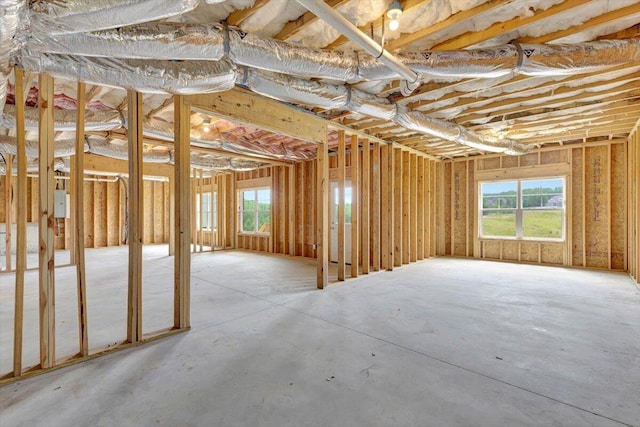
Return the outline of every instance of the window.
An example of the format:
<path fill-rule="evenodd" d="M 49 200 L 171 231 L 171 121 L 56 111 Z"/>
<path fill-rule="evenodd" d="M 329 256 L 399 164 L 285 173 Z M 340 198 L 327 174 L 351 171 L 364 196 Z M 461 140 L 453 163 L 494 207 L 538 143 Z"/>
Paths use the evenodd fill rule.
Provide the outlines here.
<path fill-rule="evenodd" d="M 565 210 L 564 203 L 565 181 L 562 177 L 537 179 L 518 180 L 480 183 L 480 231 L 481 237 L 526 239 L 537 240 L 564 240 Z"/>
<path fill-rule="evenodd" d="M 212 194 L 210 192 L 206 193 L 202 193 L 202 206 L 200 203 L 201 198 L 200 193 L 196 194 L 196 210 L 197 214 L 196 219 L 198 229 L 207 230 L 211 230 L 212 226 L 215 230 L 217 222 L 217 193 L 213 192 L 213 202 L 211 202 L 211 198 Z"/>
<path fill-rule="evenodd" d="M 240 191 L 240 217 L 241 232 L 246 233 L 270 233 L 270 213 L 271 203 L 270 188 L 259 188 L 257 189 L 248 189 Z"/>

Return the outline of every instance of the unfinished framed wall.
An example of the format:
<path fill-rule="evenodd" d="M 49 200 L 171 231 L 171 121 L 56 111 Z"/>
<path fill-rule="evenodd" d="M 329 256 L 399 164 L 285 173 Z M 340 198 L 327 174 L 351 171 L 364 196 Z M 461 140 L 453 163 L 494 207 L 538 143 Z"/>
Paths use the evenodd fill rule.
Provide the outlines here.
<path fill-rule="evenodd" d="M 488 155 L 475 158 L 443 162 L 442 180 L 443 204 L 442 214 L 445 227 L 443 253 L 448 255 L 544 264 L 588 267 L 618 270 L 625 270 L 627 265 L 627 197 L 626 192 L 627 172 L 626 167 L 627 145 L 625 140 L 604 141 L 561 147 L 543 148 L 522 156 Z M 512 179 L 543 178 L 551 176 L 561 176 L 566 178 L 565 196 L 566 216 L 564 241 L 558 242 L 545 240 L 520 239 L 480 238 L 479 229 L 478 183 L 482 181 L 494 181 Z"/>
<path fill-rule="evenodd" d="M 628 260 L 628 270 L 637 283 L 640 283 L 640 177 L 640 122 L 638 122 L 631 133 L 628 140 L 627 170 L 628 182 L 627 188 L 628 208 L 628 238 L 627 242 Z"/>
<path fill-rule="evenodd" d="M 391 255 L 398 266 L 436 255 L 437 176 L 441 163 L 420 153 L 399 146 L 383 145 L 355 135 L 344 134 L 344 143 L 332 150 L 329 159 L 329 180 L 334 183 L 336 191 L 341 192 L 349 181 L 353 192 L 350 205 L 352 230 L 350 238 L 351 258 L 339 257 L 338 266 L 340 280 L 382 269 L 392 269 L 394 265 L 384 266 L 383 257 Z M 301 161 L 288 166 L 275 166 L 248 172 L 234 173 L 236 193 L 245 188 L 270 186 L 272 192 L 271 231 L 268 236 L 253 235 L 237 232 L 237 248 L 306 257 L 316 257 L 317 193 L 316 161 Z M 346 222 L 338 220 L 333 226 L 339 228 L 337 251 L 345 246 L 344 234 L 340 232 Z M 402 203 L 387 203 L 390 190 Z M 389 237 L 397 240 L 401 243 L 389 248 Z M 387 215 L 388 208 L 398 210 L 392 216 Z M 337 204 L 338 209 L 346 203 L 343 197 Z M 390 158 L 394 158 L 393 169 L 389 169 Z M 380 231 L 392 229 L 394 233 Z"/>

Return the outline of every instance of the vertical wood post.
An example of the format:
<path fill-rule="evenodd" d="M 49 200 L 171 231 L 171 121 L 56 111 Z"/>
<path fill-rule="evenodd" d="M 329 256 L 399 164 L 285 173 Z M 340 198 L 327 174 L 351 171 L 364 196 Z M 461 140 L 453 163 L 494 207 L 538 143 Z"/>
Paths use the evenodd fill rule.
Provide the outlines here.
<path fill-rule="evenodd" d="M 370 184 L 371 179 L 370 174 L 371 153 L 369 139 L 362 140 L 363 147 L 362 164 L 362 188 L 360 200 L 361 200 L 361 226 L 362 234 L 361 238 L 362 246 L 362 274 L 368 274 L 370 270 L 370 243 L 371 235 L 370 231 L 371 227 L 370 222 L 370 193 L 371 189 Z M 380 241 L 381 236 L 377 235 L 373 238 Z"/>
<path fill-rule="evenodd" d="M 410 237 L 412 233 L 410 225 L 411 221 L 411 208 L 410 204 L 411 194 L 410 190 L 411 186 L 411 156 L 409 152 L 402 152 L 402 194 L 402 260 L 402 264 L 408 264 L 410 261 L 411 250 L 412 243 Z"/>
<path fill-rule="evenodd" d="M 130 343 L 142 340 L 142 252 L 144 225 L 142 168 L 143 133 L 143 101 L 142 94 L 133 90 L 128 90 L 128 153 L 129 175 L 129 263 L 128 286 L 127 339 Z"/>
<path fill-rule="evenodd" d="M 6 163 L 5 166 L 5 192 L 4 196 L 5 200 L 5 245 L 6 269 L 9 271 L 13 270 L 12 265 L 12 221 L 13 223 L 12 214 L 12 190 L 13 156 L 6 154 L 4 157 Z"/>
<path fill-rule="evenodd" d="M 75 154 L 72 158 L 73 182 L 72 190 L 73 196 L 73 245 L 75 258 L 77 285 L 79 337 L 79 348 L 81 356 L 87 356 L 89 351 L 88 346 L 86 283 L 85 262 L 84 231 L 83 211 L 84 207 L 84 144 L 86 93 L 85 83 L 79 82 L 77 88 L 77 110 L 76 133 L 76 145 Z"/>
<path fill-rule="evenodd" d="M 351 135 L 351 147 L 350 151 L 351 157 L 351 186 L 352 190 L 351 213 L 351 277 L 357 277 L 359 268 L 360 250 L 359 238 L 360 230 L 359 214 L 360 206 L 359 164 L 359 141 L 357 135 Z"/>
<path fill-rule="evenodd" d="M 292 256 L 296 256 L 295 241 L 296 232 L 295 197 L 295 165 L 288 166 L 288 215 L 289 219 L 288 223 L 289 229 L 288 250 L 288 254 Z"/>
<path fill-rule="evenodd" d="M 316 226 L 317 280 L 317 285 L 318 289 L 323 289 L 328 286 L 329 228 L 329 170 L 328 143 L 318 145 L 317 151 L 316 168 L 316 182 L 317 200 L 316 211 L 317 215 Z"/>
<path fill-rule="evenodd" d="M 393 270 L 394 264 L 394 187 L 394 172 L 395 168 L 394 161 L 394 148 L 390 145 L 382 146 L 381 169 L 382 174 L 381 187 L 381 191 L 386 201 L 383 208 L 383 220 L 381 223 L 381 231 L 380 236 L 374 236 L 374 239 L 380 239 L 382 250 L 382 262 L 381 267 L 389 271 Z"/>
<path fill-rule="evenodd" d="M 169 190 L 169 252 L 169 256 L 175 256 L 175 244 L 176 240 L 175 235 L 175 176 L 170 176 L 168 184 Z"/>
<path fill-rule="evenodd" d="M 174 135 L 175 139 L 174 143 L 175 163 L 174 175 L 175 179 L 175 229 L 174 233 L 175 241 L 174 276 L 174 328 L 190 328 L 190 271 L 191 263 L 190 244 L 191 240 L 190 187 L 190 108 L 182 95 L 174 95 Z"/>
<path fill-rule="evenodd" d="M 26 243 L 27 237 L 26 233 L 27 219 L 27 169 L 25 141 L 25 116 L 24 75 L 23 70 L 15 67 L 15 94 L 16 116 L 17 156 L 17 184 L 16 188 L 17 210 L 16 245 L 15 292 L 14 324 L 13 359 L 13 374 L 16 378 L 22 374 L 23 330 L 24 306 L 24 278 L 26 267 Z"/>
<path fill-rule="evenodd" d="M 54 82 L 51 76 L 44 74 L 40 74 L 39 79 L 39 228 L 39 276 L 40 360 L 41 368 L 49 368 L 55 365 L 55 295 L 54 226 L 55 222 L 54 215 L 54 166 L 53 143 L 55 137 L 53 120 L 54 102 Z"/>
<path fill-rule="evenodd" d="M 402 169 L 403 163 L 403 159 L 402 150 L 399 148 L 394 148 L 394 199 L 393 203 L 395 211 L 394 214 L 394 266 L 402 266 L 403 244 L 403 177 Z"/>
<path fill-rule="evenodd" d="M 337 231 L 338 243 L 338 281 L 345 281 L 345 169 L 346 157 L 345 132 L 341 130 L 338 133 L 338 217 Z M 333 195 L 331 195 L 331 201 Z"/>
<path fill-rule="evenodd" d="M 372 192 L 372 206 L 371 210 L 372 234 L 374 237 L 372 244 L 372 267 L 373 271 L 380 271 L 381 247 L 380 241 L 381 229 L 381 151 L 380 143 L 375 141 L 373 152 L 372 175 L 372 179 L 370 187 Z"/>
<path fill-rule="evenodd" d="M 416 215 L 417 229 L 417 248 L 416 259 L 421 260 L 425 258 L 425 195 L 426 191 L 425 180 L 425 164 L 429 161 L 420 155 L 417 159 L 417 197 Z"/>

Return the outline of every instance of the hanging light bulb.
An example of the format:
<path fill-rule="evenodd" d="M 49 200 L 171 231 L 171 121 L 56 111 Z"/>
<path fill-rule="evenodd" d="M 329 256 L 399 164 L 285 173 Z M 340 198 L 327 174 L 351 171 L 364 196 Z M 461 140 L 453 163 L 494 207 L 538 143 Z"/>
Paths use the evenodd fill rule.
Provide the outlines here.
<path fill-rule="evenodd" d="M 210 118 L 209 120 L 208 118 L 203 120 L 203 132 L 207 133 L 210 132 Z"/>
<path fill-rule="evenodd" d="M 399 18 L 402 13 L 402 6 L 398 0 L 394 0 L 390 5 L 386 15 L 389 19 L 389 30 L 394 31 L 398 30 L 399 26 Z"/>

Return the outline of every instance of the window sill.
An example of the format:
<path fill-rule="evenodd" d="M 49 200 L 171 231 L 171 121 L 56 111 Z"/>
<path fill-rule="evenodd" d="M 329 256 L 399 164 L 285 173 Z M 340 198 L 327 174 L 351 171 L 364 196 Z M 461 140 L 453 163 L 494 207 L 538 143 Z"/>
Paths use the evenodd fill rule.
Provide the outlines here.
<path fill-rule="evenodd" d="M 270 237 L 270 233 L 250 232 L 238 232 L 238 236 L 251 237 Z"/>
<path fill-rule="evenodd" d="M 556 239 L 534 238 L 519 238 L 504 236 L 506 237 L 492 236 L 481 236 L 477 239 L 481 240 L 492 241 L 501 241 L 499 240 L 522 242 L 528 242 L 537 243 L 535 242 L 544 243 L 566 243 L 566 239 Z"/>

